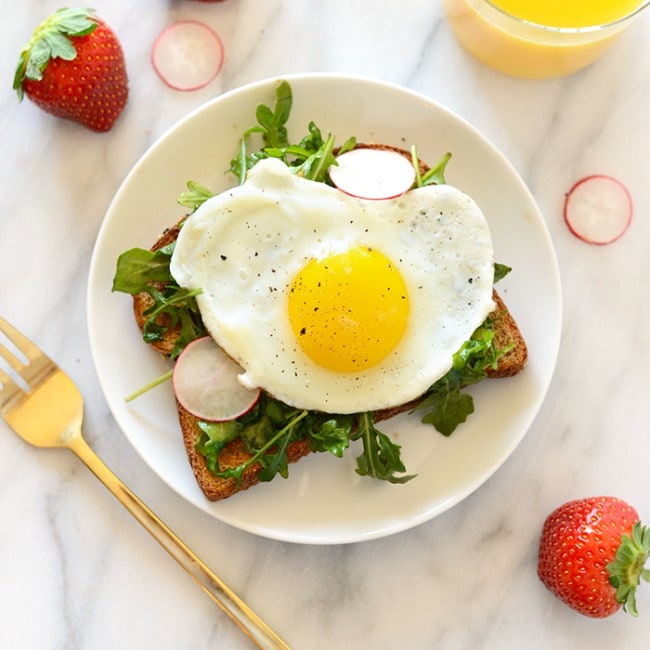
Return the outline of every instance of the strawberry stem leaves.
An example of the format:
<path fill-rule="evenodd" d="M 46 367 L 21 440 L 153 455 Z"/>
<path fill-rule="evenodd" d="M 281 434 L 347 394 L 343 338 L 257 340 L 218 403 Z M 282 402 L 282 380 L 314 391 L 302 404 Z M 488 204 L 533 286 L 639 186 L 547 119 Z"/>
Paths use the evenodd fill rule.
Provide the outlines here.
<path fill-rule="evenodd" d="M 30 39 L 21 51 L 13 82 L 13 89 L 17 92 L 19 100 L 23 99 L 24 94 L 23 83 L 26 79 L 41 81 L 43 71 L 51 59 L 58 58 L 70 61 L 77 57 L 77 51 L 70 37 L 78 37 L 85 36 L 93 32 L 98 26 L 97 19 L 93 17 L 94 10 L 85 8 L 64 8 L 57 11 L 40 24 L 34 31 Z"/>
<path fill-rule="evenodd" d="M 610 575 L 609 581 L 617 589 L 616 596 L 617 601 L 623 605 L 623 610 L 635 617 L 638 616 L 636 601 L 636 589 L 642 579 L 650 583 L 650 569 L 644 569 L 645 563 L 650 554 L 650 528 L 637 522 L 634 526 L 630 535 L 623 535 L 614 560 L 606 566 Z"/>

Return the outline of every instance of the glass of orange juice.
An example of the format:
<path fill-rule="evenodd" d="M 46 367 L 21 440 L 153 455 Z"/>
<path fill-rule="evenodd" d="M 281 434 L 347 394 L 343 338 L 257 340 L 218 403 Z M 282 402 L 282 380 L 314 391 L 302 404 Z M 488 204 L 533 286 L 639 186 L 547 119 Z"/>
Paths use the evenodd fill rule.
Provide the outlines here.
<path fill-rule="evenodd" d="M 536 79 L 557 77 L 575 72 L 596 60 L 646 6 L 650 5 L 650 0 L 444 0 L 447 16 L 454 32 L 461 45 L 478 59 L 492 68 L 514 76 Z"/>

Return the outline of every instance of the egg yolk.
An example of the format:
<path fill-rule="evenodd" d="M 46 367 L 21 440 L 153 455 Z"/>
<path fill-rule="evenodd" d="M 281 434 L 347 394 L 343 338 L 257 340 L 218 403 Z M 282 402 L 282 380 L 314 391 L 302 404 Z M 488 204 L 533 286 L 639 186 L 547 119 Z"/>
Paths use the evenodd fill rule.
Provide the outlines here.
<path fill-rule="evenodd" d="M 342 253 L 309 261 L 291 283 L 288 302 L 290 322 L 295 335 L 305 353 L 319 365 L 336 372 L 352 372 L 365 370 L 379 363 L 397 346 L 406 330 L 410 308 L 406 285 L 399 270 L 385 255 L 371 248 L 359 246 Z"/>

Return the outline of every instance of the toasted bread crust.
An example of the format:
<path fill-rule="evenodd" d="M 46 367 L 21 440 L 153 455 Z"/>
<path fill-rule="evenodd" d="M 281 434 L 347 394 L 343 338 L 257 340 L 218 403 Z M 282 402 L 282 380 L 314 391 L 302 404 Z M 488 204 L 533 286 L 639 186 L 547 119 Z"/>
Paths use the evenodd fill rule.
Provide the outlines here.
<path fill-rule="evenodd" d="M 502 298 L 497 292 L 493 290 L 493 299 L 496 305 L 491 315 L 494 324 L 495 340 L 496 349 L 502 349 L 511 348 L 500 359 L 496 368 L 488 368 L 487 373 L 488 377 L 495 378 L 511 377 L 522 371 L 528 361 L 528 349 L 524 338 L 514 318 Z"/>
<path fill-rule="evenodd" d="M 171 328 L 169 318 L 165 315 L 161 315 L 158 320 L 159 324 L 166 328 L 166 332 L 162 339 L 149 343 L 152 347 L 164 355 L 169 357 L 172 353 L 179 333 L 178 329 L 175 330 Z M 147 293 L 143 292 L 133 297 L 133 307 L 135 319 L 140 330 L 144 329 L 146 318 L 145 313 L 153 304 L 153 300 Z M 151 248 L 152 251 L 156 251 L 173 242 L 177 239 L 184 217 L 177 223 L 163 231 Z M 162 290 L 162 285 L 158 287 Z"/>
<path fill-rule="evenodd" d="M 245 471 L 241 481 L 217 476 L 209 470 L 205 458 L 195 449 L 202 432 L 198 425 L 199 420 L 177 403 L 178 417 L 187 456 L 198 485 L 208 500 L 215 501 L 229 497 L 259 483 L 260 463 L 255 463 Z M 494 323 L 497 348 L 512 348 L 499 359 L 498 367 L 487 370 L 488 377 L 501 378 L 514 376 L 525 367 L 528 357 L 527 346 L 515 320 L 501 297 L 495 290 L 493 296 L 495 308 L 491 315 Z M 250 459 L 250 454 L 238 438 L 225 446 L 219 457 L 221 469 L 236 467 Z M 380 422 L 413 409 L 420 400 L 416 399 L 392 408 L 379 410 L 374 413 L 374 422 Z M 288 463 L 294 463 L 311 452 L 309 441 L 301 440 L 290 444 L 287 449 Z M 141 330 L 145 320 L 143 313 L 151 304 L 151 300 L 146 293 L 134 297 L 133 305 L 136 322 Z M 170 329 L 162 340 L 150 344 L 157 350 L 167 357 L 171 354 L 178 335 L 177 331 Z M 177 238 L 183 218 L 177 224 L 165 230 L 154 244 L 151 250 L 156 250 L 172 242 Z M 361 144 L 359 146 L 394 150 L 410 158 L 410 152 L 387 145 Z M 421 173 L 426 173 L 428 167 L 421 162 Z"/>

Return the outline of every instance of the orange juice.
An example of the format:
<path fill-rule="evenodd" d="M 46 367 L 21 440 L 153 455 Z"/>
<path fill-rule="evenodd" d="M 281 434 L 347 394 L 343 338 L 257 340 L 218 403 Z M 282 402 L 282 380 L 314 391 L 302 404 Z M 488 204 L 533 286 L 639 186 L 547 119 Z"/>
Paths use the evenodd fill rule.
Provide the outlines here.
<path fill-rule="evenodd" d="M 446 12 L 453 30 L 462 46 L 482 62 L 498 70 L 516 76 L 530 78 L 550 78 L 572 73 L 595 61 L 650 0 L 444 0 Z"/>
<path fill-rule="evenodd" d="M 625 17 L 636 10 L 640 4 L 642 0 L 498 0 L 493 0 L 492 4 L 512 15 L 524 20 L 544 26 L 567 28 L 575 28 L 606 25 Z"/>

